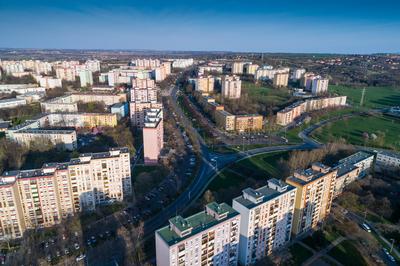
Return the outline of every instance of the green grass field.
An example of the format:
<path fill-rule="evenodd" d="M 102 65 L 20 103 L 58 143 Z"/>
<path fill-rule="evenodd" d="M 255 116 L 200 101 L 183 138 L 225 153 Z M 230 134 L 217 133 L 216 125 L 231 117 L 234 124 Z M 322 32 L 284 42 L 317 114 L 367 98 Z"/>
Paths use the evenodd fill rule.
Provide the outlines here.
<path fill-rule="evenodd" d="M 367 265 L 367 264 L 358 250 L 349 240 L 344 240 L 343 242 L 331 249 L 328 253 L 328 255 L 332 256 L 334 258 L 344 265 Z"/>
<path fill-rule="evenodd" d="M 400 150 L 400 119 L 386 116 L 358 116 L 346 119 L 345 119 L 328 124 L 323 127 L 316 130 L 312 135 L 315 138 L 321 142 L 331 142 L 340 139 L 345 139 L 347 143 L 358 145 L 365 145 L 373 147 L 391 149 L 396 150 Z M 368 133 L 369 137 L 367 140 L 362 137 L 364 132 Z M 370 136 L 374 133 L 377 137 L 375 140 Z"/>
<path fill-rule="evenodd" d="M 399 105 L 400 101 L 400 87 L 366 87 L 366 91 L 364 97 L 364 102 L 363 107 L 374 108 L 379 108 L 391 106 Z M 355 106 L 359 106 L 362 95 L 362 88 L 350 87 L 351 86 L 330 85 L 329 88 L 330 92 L 335 92 L 339 94 L 348 96 L 348 102 Z"/>
<path fill-rule="evenodd" d="M 248 94 L 252 102 L 256 102 L 263 103 L 270 105 L 278 106 L 285 105 L 289 101 L 291 97 L 287 88 L 278 89 L 266 87 L 249 82 L 242 82 L 242 90 Z"/>
<path fill-rule="evenodd" d="M 222 171 L 210 184 L 208 188 L 213 191 L 217 191 L 223 188 L 231 186 L 236 186 L 242 183 L 247 177 L 251 177 L 257 180 L 265 179 L 274 177 L 277 178 L 282 178 L 281 173 L 278 168 L 278 163 L 281 158 L 285 159 L 289 156 L 287 152 L 276 152 L 274 153 L 270 153 L 258 155 L 238 162 Z"/>

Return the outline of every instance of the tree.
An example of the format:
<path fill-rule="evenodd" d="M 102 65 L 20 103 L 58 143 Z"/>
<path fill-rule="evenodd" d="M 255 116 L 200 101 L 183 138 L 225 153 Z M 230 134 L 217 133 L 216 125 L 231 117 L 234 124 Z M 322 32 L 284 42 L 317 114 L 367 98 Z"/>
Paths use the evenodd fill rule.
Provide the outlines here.
<path fill-rule="evenodd" d="M 215 201 L 215 199 L 213 193 L 209 190 L 208 190 L 204 193 L 203 197 L 203 201 L 204 205 L 205 205 L 211 202 Z"/>

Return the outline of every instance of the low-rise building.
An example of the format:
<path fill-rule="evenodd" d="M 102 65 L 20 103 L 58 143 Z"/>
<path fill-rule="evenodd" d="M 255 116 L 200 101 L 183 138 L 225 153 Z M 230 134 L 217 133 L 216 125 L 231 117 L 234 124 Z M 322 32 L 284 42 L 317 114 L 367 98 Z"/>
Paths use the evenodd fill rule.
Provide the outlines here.
<path fill-rule="evenodd" d="M 244 115 L 236 115 L 235 118 L 235 130 L 238 132 L 247 132 L 258 131 L 262 130 L 263 126 L 263 117 L 262 115 L 254 114 L 248 114 Z"/>
<path fill-rule="evenodd" d="M 22 145 L 29 146 L 33 143 L 41 143 L 45 144 L 46 142 L 50 143 L 58 148 L 71 151 L 77 149 L 77 138 L 76 131 L 72 129 L 48 129 L 42 128 L 44 129 L 30 129 L 20 130 L 12 134 L 14 141 Z"/>
<path fill-rule="evenodd" d="M 169 225 L 160 229 L 155 232 L 156 246 L 156 262 L 158 266 L 183 265 L 237 265 L 238 261 L 239 232 L 240 222 L 240 214 L 228 205 L 224 203 L 220 204 L 213 202 L 206 205 L 205 210 L 201 212 L 186 218 L 179 216 L 174 217 L 169 220 Z"/>
<path fill-rule="evenodd" d="M 217 127 L 218 127 L 227 131 L 234 131 L 235 129 L 235 115 L 232 114 L 224 110 L 217 110 L 215 113 L 215 119 Z"/>
<path fill-rule="evenodd" d="M 295 204 L 296 192 L 296 188 L 281 181 L 276 179 L 270 179 L 267 186 L 262 187 L 258 189 L 247 188 L 242 191 L 243 195 L 233 199 L 233 209 L 240 213 L 241 217 L 240 228 L 239 261 L 241 265 L 251 265 L 287 244 L 291 238 L 291 231 Z"/>
<path fill-rule="evenodd" d="M 10 99 L 6 99 L 0 100 L 0 109 L 4 109 L 13 108 L 24 105 L 28 104 L 26 103 L 28 102 L 24 99 L 12 98 Z"/>
<path fill-rule="evenodd" d="M 400 169 L 400 156 L 398 153 L 385 151 L 378 151 L 376 157 L 376 166 L 377 170 L 387 169 L 392 170 L 396 169 Z"/>
<path fill-rule="evenodd" d="M 128 104 L 125 102 L 121 103 L 117 103 L 111 106 L 111 113 L 113 113 L 117 114 L 118 118 L 122 118 L 127 116 L 128 114 Z"/>

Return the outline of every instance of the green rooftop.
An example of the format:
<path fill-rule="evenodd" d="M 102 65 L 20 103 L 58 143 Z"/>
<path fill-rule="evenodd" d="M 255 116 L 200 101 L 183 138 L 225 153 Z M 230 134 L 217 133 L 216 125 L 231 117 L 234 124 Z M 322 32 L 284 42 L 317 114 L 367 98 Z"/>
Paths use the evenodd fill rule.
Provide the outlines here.
<path fill-rule="evenodd" d="M 240 214 L 227 204 L 223 203 L 219 204 L 215 202 L 213 202 L 206 205 L 206 209 L 203 211 L 186 218 L 179 216 L 174 217 L 169 220 L 169 226 L 166 226 L 156 231 L 156 235 L 157 234 L 170 246 L 209 228 L 233 217 L 234 217 Z M 181 236 L 177 233 L 180 231 L 185 233 Z M 173 226 L 174 227 L 178 230 L 174 230 Z"/>

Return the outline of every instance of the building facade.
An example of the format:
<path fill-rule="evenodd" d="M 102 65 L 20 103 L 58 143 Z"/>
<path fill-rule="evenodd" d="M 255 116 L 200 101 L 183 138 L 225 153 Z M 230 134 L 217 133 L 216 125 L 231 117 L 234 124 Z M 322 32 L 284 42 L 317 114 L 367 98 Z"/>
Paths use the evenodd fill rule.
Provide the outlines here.
<path fill-rule="evenodd" d="M 223 98 L 233 99 L 237 99 L 240 98 L 241 94 L 241 81 L 239 77 L 237 76 L 224 76 L 221 81 L 222 89 L 221 93 Z"/>
<path fill-rule="evenodd" d="M 256 189 L 248 188 L 244 190 L 242 196 L 233 199 L 233 209 L 240 213 L 241 217 L 240 229 L 239 260 L 241 265 L 250 265 L 255 263 L 262 258 L 269 255 L 275 250 L 285 245 L 290 241 L 296 194 L 296 188 L 276 179 L 270 179 L 267 186 Z"/>
<path fill-rule="evenodd" d="M 326 218 L 329 213 L 330 213 L 332 201 L 334 196 L 335 185 L 337 173 L 337 169 L 333 169 L 320 163 L 313 163 L 310 169 L 295 171 L 293 176 L 291 176 L 286 179 L 286 183 L 297 188 L 294 216 L 292 230 L 292 235 L 298 235 L 307 232 L 308 230 L 316 228 L 319 223 Z"/>
<path fill-rule="evenodd" d="M 156 262 L 158 266 L 201 265 L 217 265 L 224 266 L 237 265 L 238 261 L 239 234 L 240 222 L 240 214 L 225 203 L 220 204 L 213 202 L 206 205 L 205 211 L 196 214 L 187 218 L 179 216 L 174 217 L 169 220 L 169 226 L 160 229 L 155 232 L 156 246 Z"/>
<path fill-rule="evenodd" d="M 157 164 L 160 153 L 164 145 L 164 141 L 163 136 L 164 132 L 163 123 L 163 114 L 162 109 L 146 109 L 145 114 L 143 132 L 143 141 L 144 159 L 144 163 L 148 165 Z"/>

